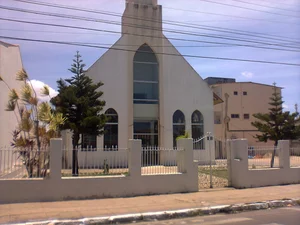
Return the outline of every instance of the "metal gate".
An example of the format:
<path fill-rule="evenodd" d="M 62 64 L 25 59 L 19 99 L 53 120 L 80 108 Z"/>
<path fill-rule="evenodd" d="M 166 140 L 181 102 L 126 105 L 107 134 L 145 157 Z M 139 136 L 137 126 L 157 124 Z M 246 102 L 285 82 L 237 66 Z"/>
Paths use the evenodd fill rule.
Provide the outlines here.
<path fill-rule="evenodd" d="M 194 140 L 194 161 L 198 162 L 198 182 L 199 190 L 207 188 L 222 188 L 228 186 L 228 170 L 227 163 L 226 144 L 225 140 L 222 140 L 212 136 L 211 136 L 209 132 L 206 136 Z"/>

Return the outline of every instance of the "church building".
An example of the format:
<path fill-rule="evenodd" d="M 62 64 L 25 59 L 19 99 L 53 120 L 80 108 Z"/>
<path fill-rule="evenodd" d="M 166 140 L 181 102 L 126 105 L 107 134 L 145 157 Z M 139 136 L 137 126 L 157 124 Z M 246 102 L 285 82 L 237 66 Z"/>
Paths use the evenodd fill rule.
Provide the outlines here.
<path fill-rule="evenodd" d="M 125 11 L 122 18 L 122 35 L 117 42 L 94 63 L 85 74 L 97 82 L 101 81 L 105 84 L 100 88 L 104 93 L 102 99 L 106 101 L 105 112 L 109 119 L 105 127 L 105 134 L 100 137 L 85 136 L 83 142 L 87 146 L 93 146 L 99 148 L 110 148 L 116 146 L 127 148 L 128 139 L 141 139 L 143 146 L 158 146 L 168 148 L 176 147 L 176 138 L 188 132 L 190 136 L 195 139 L 202 137 L 207 132 L 213 132 L 214 126 L 214 94 L 208 85 L 164 35 L 162 28 L 162 6 L 157 4 L 157 0 L 127 0 Z"/>

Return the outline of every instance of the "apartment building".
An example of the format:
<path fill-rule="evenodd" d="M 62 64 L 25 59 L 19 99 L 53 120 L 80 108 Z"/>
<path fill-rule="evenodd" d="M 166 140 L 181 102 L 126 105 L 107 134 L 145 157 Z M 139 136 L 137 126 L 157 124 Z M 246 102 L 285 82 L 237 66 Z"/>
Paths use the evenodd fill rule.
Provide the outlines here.
<path fill-rule="evenodd" d="M 269 107 L 270 98 L 274 90 L 274 86 L 265 84 L 249 82 L 236 82 L 236 80 L 231 78 L 218 78 L 210 77 L 205 79 L 216 94 L 225 101 L 221 104 L 214 105 L 214 130 L 215 136 L 221 140 L 230 139 L 236 139 L 243 138 L 247 139 L 250 146 L 271 144 L 270 142 L 266 143 L 260 143 L 253 137 L 260 132 L 250 124 L 255 121 L 253 114 L 258 113 L 269 113 Z M 226 117 L 226 110 L 229 122 L 227 128 L 224 122 Z M 281 88 L 277 86 L 277 92 L 281 94 Z M 229 99 L 226 102 L 226 93 Z"/>

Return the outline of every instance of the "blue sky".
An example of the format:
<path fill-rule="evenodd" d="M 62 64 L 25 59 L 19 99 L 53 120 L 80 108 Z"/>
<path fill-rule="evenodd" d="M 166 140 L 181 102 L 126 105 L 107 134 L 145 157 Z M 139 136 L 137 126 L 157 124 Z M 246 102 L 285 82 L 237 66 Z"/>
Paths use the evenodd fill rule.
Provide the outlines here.
<path fill-rule="evenodd" d="M 227 36 L 243 39 L 254 39 L 258 41 L 276 44 L 291 45 L 296 48 L 300 48 L 300 0 L 244 0 L 244 2 L 263 5 L 267 7 L 242 3 L 234 0 L 211 0 L 217 2 L 260 10 L 265 12 L 244 9 L 198 0 L 157 0 L 163 7 L 163 20 L 174 21 L 245 31 L 249 33 L 243 36 L 228 33 L 184 27 L 173 26 L 165 24 L 163 28 L 207 34 Z M 249 81 L 270 84 L 276 82 L 278 86 L 283 87 L 283 95 L 286 109 L 294 112 L 294 104 L 300 101 L 300 67 L 279 65 L 213 60 L 194 58 L 186 58 L 203 79 L 210 76 L 236 78 L 237 81 Z M 88 67 L 92 64 L 106 51 L 101 49 L 20 41 L 1 39 L 3 41 L 20 45 L 24 66 L 32 80 L 36 80 L 36 85 L 48 84 L 51 88 L 56 89 L 56 81 L 60 78 L 68 78 L 72 75 L 68 70 L 72 62 L 73 56 L 78 49 Z M 104 44 L 108 46 L 116 41 L 121 35 L 89 31 L 15 23 L 0 20 L 0 35 L 36 39 L 94 43 Z M 177 47 L 181 54 L 185 54 L 218 57 L 250 59 L 268 61 L 274 61 L 300 64 L 300 52 L 294 52 L 231 46 L 223 46 L 216 47 L 195 47 L 191 48 Z M 48 23 L 63 24 L 116 31 L 122 31 L 120 26 L 105 24 L 101 23 L 51 17 L 11 11 L 0 9 L 1 17 L 6 18 Z M 122 14 L 125 7 L 125 0 L 51 0 L 47 1 L 43 0 L 45 2 L 113 12 Z M 17 2 L 10 0 L 0 0 L 0 6 L 6 6 L 34 10 L 81 16 L 121 22 L 121 18 L 97 14 L 77 12 L 70 10 L 53 8 Z M 164 32 L 167 37 L 172 37 L 196 40 L 266 46 L 266 45 L 187 35 L 182 35 Z M 189 45 L 200 46 L 212 46 L 212 44 L 171 41 L 176 46 L 185 46 Z M 286 39 L 286 41 L 278 41 L 267 38 L 263 39 L 252 36 L 254 32 L 267 34 L 274 38 Z M 228 16 L 213 15 L 209 13 L 224 14 Z M 177 9 L 192 10 L 190 11 L 174 10 Z M 277 15 L 283 14 L 288 16 Z"/>

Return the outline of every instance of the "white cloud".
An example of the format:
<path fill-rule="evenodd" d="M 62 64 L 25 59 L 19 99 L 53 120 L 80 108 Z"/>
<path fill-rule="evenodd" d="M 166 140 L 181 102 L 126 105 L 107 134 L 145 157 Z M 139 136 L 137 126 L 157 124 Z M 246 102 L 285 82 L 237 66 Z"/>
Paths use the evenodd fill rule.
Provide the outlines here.
<path fill-rule="evenodd" d="M 282 107 L 285 109 L 289 109 L 289 106 L 286 104 L 282 104 Z"/>
<path fill-rule="evenodd" d="M 50 87 L 48 85 L 41 81 L 37 80 L 31 80 L 31 85 L 32 83 L 33 88 L 35 91 L 39 100 L 44 101 L 49 101 L 51 96 L 51 98 L 56 96 L 58 93 L 57 91 Z M 50 98 L 49 96 L 43 96 L 41 92 L 41 91 L 45 85 L 49 87 L 50 94 Z"/>
<path fill-rule="evenodd" d="M 241 75 L 247 78 L 253 78 L 254 74 L 251 72 L 250 72 L 244 71 L 246 72 L 242 72 Z"/>

